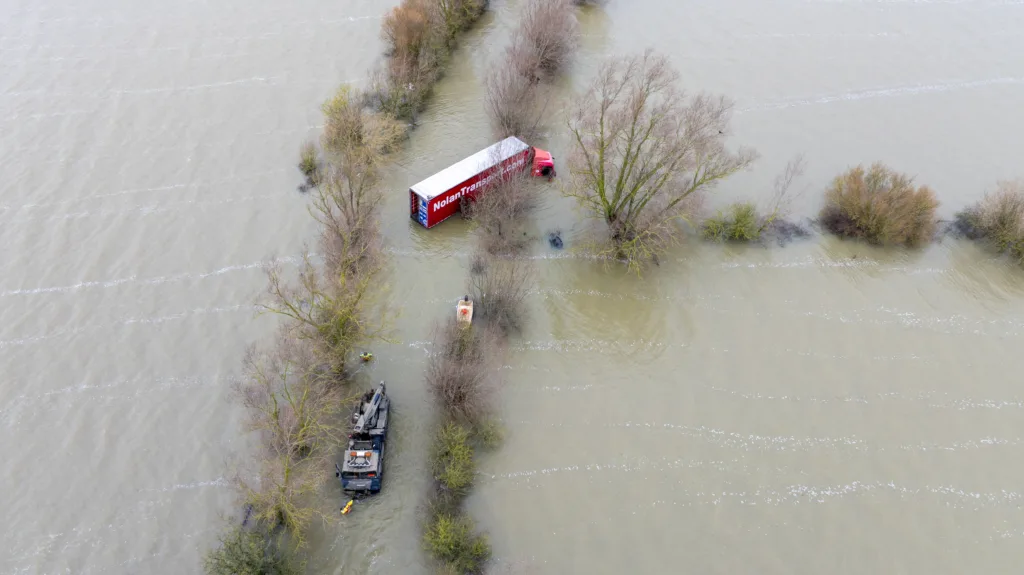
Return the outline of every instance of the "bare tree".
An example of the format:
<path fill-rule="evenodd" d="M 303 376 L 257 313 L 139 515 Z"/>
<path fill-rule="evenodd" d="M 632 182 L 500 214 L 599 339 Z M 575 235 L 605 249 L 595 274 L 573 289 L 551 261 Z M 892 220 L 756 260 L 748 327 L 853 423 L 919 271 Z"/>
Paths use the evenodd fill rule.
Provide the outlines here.
<path fill-rule="evenodd" d="M 579 26 L 571 0 L 529 0 L 524 9 L 518 30 L 514 35 L 510 55 L 519 55 L 511 58 L 523 75 L 532 77 L 539 72 L 551 74 L 567 63 L 579 40 Z"/>
<path fill-rule="evenodd" d="M 521 252 L 528 246 L 528 238 L 524 229 L 527 218 L 535 210 L 539 203 L 538 191 L 532 180 L 529 167 L 527 169 L 514 171 L 495 179 L 494 183 L 486 187 L 479 194 L 469 213 L 483 234 L 481 241 L 484 248 L 490 254 L 513 255 Z"/>
<path fill-rule="evenodd" d="M 371 113 L 363 107 L 364 97 L 347 87 L 342 87 L 323 107 L 326 121 L 323 142 L 327 163 L 322 168 L 315 182 L 316 190 L 311 207 L 311 214 L 322 227 L 321 247 L 325 252 L 329 272 L 336 275 L 343 266 L 365 265 L 379 247 L 378 212 L 382 197 L 380 189 L 380 169 L 386 155 L 404 135 L 402 127 L 387 114 Z"/>
<path fill-rule="evenodd" d="M 676 88 L 679 77 L 665 58 L 648 51 L 642 55 L 615 60 L 603 65 L 592 88 L 575 102 L 568 121 L 575 147 L 569 159 L 573 176 L 568 195 L 576 198 L 588 210 L 607 224 L 612 243 L 610 254 L 627 262 L 632 269 L 639 271 L 643 261 L 654 258 L 674 236 L 673 222 L 683 215 L 689 199 L 753 162 L 757 155 L 751 150 L 728 151 L 724 143 L 730 118 L 731 104 L 725 98 L 701 94 L 689 98 Z"/>
<path fill-rule="evenodd" d="M 324 275 L 313 263 L 308 254 L 304 254 L 297 284 L 292 286 L 283 278 L 279 264 L 274 261 L 269 262 L 266 269 L 268 277 L 267 297 L 259 306 L 263 313 L 275 313 L 290 320 L 286 327 L 294 338 L 309 343 L 318 359 L 335 379 L 343 377 L 348 360 L 356 347 L 370 340 L 383 338 L 390 318 L 379 296 L 381 285 L 376 273 Z"/>
<path fill-rule="evenodd" d="M 350 165 L 331 165 L 325 169 L 315 189 L 309 209 L 312 216 L 320 225 L 320 247 L 323 252 L 327 270 L 330 275 L 346 274 L 359 276 L 372 275 L 380 269 L 382 241 L 379 228 L 379 211 L 383 196 L 375 181 L 371 181 L 362 173 L 350 173 L 357 168 Z M 369 166 L 366 171 L 377 169 Z"/>
<path fill-rule="evenodd" d="M 495 370 L 503 345 L 494 332 L 484 327 L 466 327 L 451 318 L 440 323 L 434 334 L 435 349 L 427 364 L 426 377 L 428 387 L 441 407 L 451 416 L 473 422 L 478 421 L 491 410 L 491 402 L 496 386 Z"/>
<path fill-rule="evenodd" d="M 774 179 L 772 195 L 761 219 L 759 232 L 765 231 L 781 218 L 786 217 L 792 201 L 796 197 L 790 193 L 793 183 L 804 174 L 806 164 L 802 154 L 798 154 L 788 162 L 781 173 Z"/>
<path fill-rule="evenodd" d="M 260 436 L 262 448 L 258 484 L 242 484 L 256 521 L 271 528 L 280 525 L 286 527 L 299 547 L 304 543 L 306 530 L 312 518 L 325 516 L 307 500 L 324 482 L 330 457 L 343 436 L 339 424 L 338 412 L 345 400 L 337 387 L 328 383 L 329 377 L 307 345 L 293 337 L 293 333 L 286 329 L 279 332 L 275 345 L 268 350 L 250 348 L 244 362 L 245 379 L 237 385 L 236 390 L 249 416 L 247 428 Z"/>
<path fill-rule="evenodd" d="M 471 262 L 471 273 L 469 285 L 474 301 L 474 322 L 478 317 L 482 322 L 492 325 L 506 335 L 522 328 L 526 313 L 524 301 L 534 280 L 534 271 L 528 260 L 514 257 L 495 257 L 485 253 L 476 253 Z"/>
<path fill-rule="evenodd" d="M 552 74 L 565 65 L 578 43 L 579 28 L 571 0 L 530 0 L 524 9 L 519 27 L 513 32 L 511 42 L 506 50 L 504 63 L 491 69 L 486 81 L 486 102 L 499 137 L 514 135 L 526 139 L 534 137 L 549 100 L 539 84 L 544 74 Z"/>
<path fill-rule="evenodd" d="M 535 136 L 546 105 L 531 77 L 522 73 L 518 64 L 513 60 L 502 65 L 492 68 L 486 79 L 485 101 L 498 137 L 516 136 L 522 139 L 529 140 Z"/>

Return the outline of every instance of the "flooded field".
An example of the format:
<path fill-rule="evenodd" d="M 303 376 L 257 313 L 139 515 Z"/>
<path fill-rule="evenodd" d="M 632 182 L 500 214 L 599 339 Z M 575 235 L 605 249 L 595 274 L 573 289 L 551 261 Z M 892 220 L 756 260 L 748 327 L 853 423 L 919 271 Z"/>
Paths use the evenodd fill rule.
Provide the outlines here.
<path fill-rule="evenodd" d="M 575 252 L 588 225 L 555 183 L 546 189 L 535 232 L 562 231 L 566 250 L 535 242 L 538 282 L 529 299 L 530 319 L 502 370 L 501 417 L 507 430 L 504 446 L 486 457 L 468 510 L 491 535 L 497 569 L 517 573 L 966 573 L 1013 573 L 1024 560 L 1024 437 L 1024 395 L 1019 388 L 1024 330 L 1024 273 L 974 246 L 948 238 L 920 252 L 888 251 L 819 236 L 781 248 L 718 246 L 688 241 L 639 279 Z M 0 5 L 0 369 L 0 505 L 5 511 L 0 574 L 193 573 L 224 523 L 240 514 L 230 484 L 250 446 L 229 393 L 245 347 L 272 332 L 273 320 L 254 317 L 253 302 L 264 286 L 260 262 L 270 255 L 293 259 L 315 235 L 295 165 L 299 144 L 318 133 L 319 105 L 340 82 L 361 82 L 380 54 L 379 18 L 392 4 L 362 0 L 253 3 L 225 0 L 157 4 L 110 0 L 8 0 Z M 1011 0 L 905 1 L 804 0 L 610 3 L 579 14 L 584 34 L 577 60 L 548 107 L 547 131 L 537 144 L 564 160 L 570 150 L 560 109 L 589 79 L 602 58 L 652 47 L 672 58 L 689 89 L 721 92 L 736 100 L 733 142 L 757 148 L 763 158 L 706 200 L 709 210 L 738 198 L 762 199 L 789 157 L 804 152 L 808 166 L 792 216 L 813 217 L 828 179 L 851 164 L 883 160 L 936 188 L 946 219 L 1004 178 L 1023 176 L 1019 139 L 1024 130 L 1024 5 Z M 378 346 L 362 381 L 387 380 L 395 414 L 385 494 L 314 534 L 310 573 L 422 573 L 429 569 L 419 545 L 419 508 L 425 486 L 424 438 L 434 415 L 421 376 L 433 325 L 463 292 L 472 233 L 462 220 L 425 232 L 407 217 L 407 186 L 492 142 L 480 82 L 515 24 L 519 3 L 500 1 L 463 43 L 425 116 L 389 171 L 384 226 L 395 264 L 389 287 L 399 309 L 395 344 Z M 327 510 L 341 498 L 325 492 Z"/>

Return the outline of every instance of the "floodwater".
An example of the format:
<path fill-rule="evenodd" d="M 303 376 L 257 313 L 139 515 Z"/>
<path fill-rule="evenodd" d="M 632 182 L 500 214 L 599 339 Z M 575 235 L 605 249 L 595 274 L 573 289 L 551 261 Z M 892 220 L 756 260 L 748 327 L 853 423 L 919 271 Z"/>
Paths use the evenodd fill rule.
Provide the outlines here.
<path fill-rule="evenodd" d="M 573 252 L 587 226 L 553 184 L 536 219 L 535 234 L 561 229 L 568 251 L 535 243 L 536 285 L 529 299 L 530 321 L 504 365 L 500 412 L 508 434 L 502 448 L 485 456 L 469 510 L 490 535 L 498 569 L 517 573 L 995 573 L 1016 571 L 1024 559 L 1024 393 L 1019 389 L 1024 329 L 1024 274 L 975 247 L 949 238 L 921 252 L 885 251 L 819 236 L 784 247 L 681 246 L 639 279 Z M 192 573 L 225 522 L 239 519 L 230 483 L 251 448 L 229 393 L 245 346 L 270 334 L 273 320 L 254 317 L 251 305 L 263 286 L 259 263 L 270 255 L 293 259 L 314 234 L 294 164 L 299 143 L 317 133 L 318 105 L 340 82 L 360 82 L 380 54 L 379 17 L 395 2 L 129 2 L 125 0 L 7 0 L 0 5 L 0 504 L 4 512 L 0 574 L 93 573 Z M 1024 114 L 1024 4 L 1013 0 L 797 0 L 697 2 L 612 2 L 581 14 L 584 35 L 576 63 L 550 103 L 547 134 L 537 143 L 565 159 L 569 149 L 560 114 L 568 93 L 585 85 L 601 57 L 653 47 L 671 57 L 688 87 L 724 93 L 737 100 L 733 142 L 758 148 L 763 158 L 707 200 L 709 210 L 736 198 L 764 199 L 773 177 L 794 154 L 803 153 L 809 166 L 792 206 L 794 218 L 814 216 L 827 179 L 851 164 L 882 159 L 937 189 L 947 218 L 1003 178 L 1019 176 Z M 425 573 L 417 522 L 427 476 L 422 453 L 434 418 L 421 376 L 433 325 L 463 292 L 472 234 L 462 220 L 425 232 L 408 219 L 404 187 L 492 142 L 481 97 L 481 79 L 515 23 L 520 3 L 501 1 L 467 39 L 417 131 L 394 162 L 383 224 L 395 258 L 389 289 L 400 312 L 393 345 L 380 345 L 363 382 L 386 379 L 396 403 L 386 492 L 314 533 L 310 573 Z M 339 493 L 324 493 L 324 509 L 340 504 Z"/>

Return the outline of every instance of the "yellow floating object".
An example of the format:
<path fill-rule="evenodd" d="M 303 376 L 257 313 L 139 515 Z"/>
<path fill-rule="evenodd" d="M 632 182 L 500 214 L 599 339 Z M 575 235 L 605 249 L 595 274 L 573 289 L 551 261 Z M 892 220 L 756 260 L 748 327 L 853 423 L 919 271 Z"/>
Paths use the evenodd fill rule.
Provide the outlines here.
<path fill-rule="evenodd" d="M 354 501 L 354 499 L 348 502 L 341 511 L 342 515 L 347 514 L 351 511 Z"/>

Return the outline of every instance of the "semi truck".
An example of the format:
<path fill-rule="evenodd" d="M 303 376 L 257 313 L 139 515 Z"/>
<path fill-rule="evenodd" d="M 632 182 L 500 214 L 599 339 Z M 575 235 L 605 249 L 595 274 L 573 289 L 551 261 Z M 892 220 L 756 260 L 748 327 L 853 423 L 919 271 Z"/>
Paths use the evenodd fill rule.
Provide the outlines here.
<path fill-rule="evenodd" d="M 551 179 L 555 176 L 554 158 L 549 152 L 530 146 L 515 137 L 509 137 L 486 148 L 427 178 L 411 187 L 409 191 L 411 218 L 426 228 L 431 228 L 460 211 L 464 199 L 475 200 L 477 194 L 498 178 L 529 167 L 533 176 Z"/>

